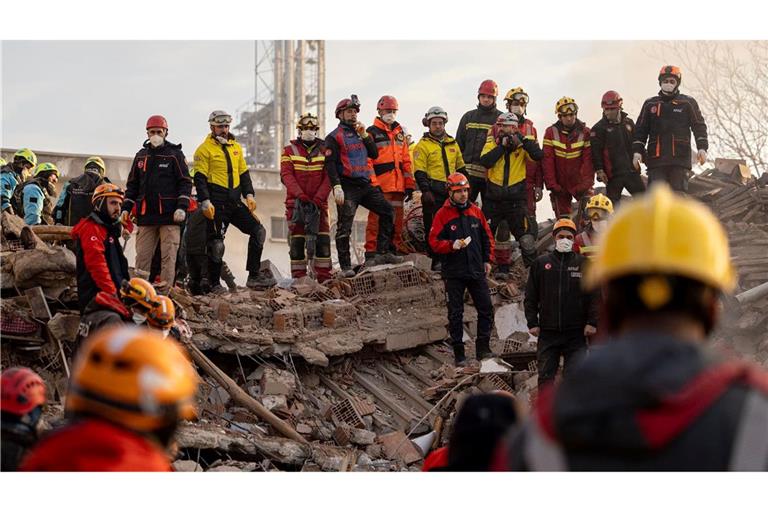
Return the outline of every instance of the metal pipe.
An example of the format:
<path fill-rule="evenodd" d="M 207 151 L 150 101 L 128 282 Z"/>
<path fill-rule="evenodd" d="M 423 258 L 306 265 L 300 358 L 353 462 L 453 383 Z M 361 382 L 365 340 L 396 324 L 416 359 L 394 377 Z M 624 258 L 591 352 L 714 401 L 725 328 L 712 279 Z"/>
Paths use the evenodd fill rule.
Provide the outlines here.
<path fill-rule="evenodd" d="M 274 65 L 273 112 L 273 125 L 275 129 L 274 149 L 274 160 L 272 164 L 275 168 L 279 168 L 279 156 L 282 151 L 283 129 L 283 95 L 284 91 L 283 80 L 283 41 L 274 41 Z"/>
<path fill-rule="evenodd" d="M 281 148 L 288 144 L 293 133 L 292 126 L 295 115 L 295 74 L 294 41 L 289 40 L 284 42 L 285 46 L 284 55 L 285 63 L 284 67 L 285 71 L 285 82 L 284 86 L 285 94 L 285 102 L 283 108 L 284 117 L 283 118 L 283 138 L 281 142 Z"/>
<path fill-rule="evenodd" d="M 317 41 L 318 49 L 318 58 L 317 67 L 318 71 L 317 82 L 317 108 L 318 122 L 320 126 L 320 134 L 326 134 L 326 122 L 325 109 L 326 105 L 325 92 L 325 42 L 322 40 Z"/>
<path fill-rule="evenodd" d="M 305 76 L 305 68 L 306 64 L 305 59 L 305 49 L 306 43 L 302 40 L 297 41 L 296 58 L 296 88 L 295 109 L 297 116 L 303 114 L 306 110 Z"/>
<path fill-rule="evenodd" d="M 741 304 L 747 304 L 758 300 L 765 296 L 768 296 L 768 281 L 762 284 L 745 291 L 735 296 L 736 300 Z"/>

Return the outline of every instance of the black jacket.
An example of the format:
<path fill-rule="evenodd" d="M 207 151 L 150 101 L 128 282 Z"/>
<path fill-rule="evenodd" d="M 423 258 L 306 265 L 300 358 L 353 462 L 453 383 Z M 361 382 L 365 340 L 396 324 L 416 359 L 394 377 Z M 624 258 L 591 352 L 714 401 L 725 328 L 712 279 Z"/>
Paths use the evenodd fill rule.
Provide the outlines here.
<path fill-rule="evenodd" d="M 466 112 L 460 120 L 456 135 L 456 140 L 461 149 L 468 176 L 482 177 L 486 176 L 486 169 L 480 162 L 480 156 L 489 132 L 502 112 L 494 105 L 487 108 L 479 105 L 476 109 Z"/>
<path fill-rule="evenodd" d="M 466 207 L 460 208 L 453 205 L 450 200 L 446 200 L 444 204 L 435 215 L 428 238 L 430 246 L 435 253 L 442 256 L 441 270 L 443 278 L 476 279 L 485 279 L 484 264 L 490 262 L 494 247 L 494 241 L 484 214 L 474 203 L 468 202 Z M 453 250 L 452 246 L 455 240 L 472 236 L 468 246 L 458 251 Z"/>
<path fill-rule="evenodd" d="M 581 285 L 583 269 L 587 260 L 584 256 L 571 252 L 564 253 L 553 251 L 537 258 L 530 268 L 525 295 L 525 314 L 529 328 L 539 327 L 543 330 L 563 331 L 573 329 L 583 329 L 586 324 L 597 327 L 598 303 L 596 294 L 583 291 Z"/>
<path fill-rule="evenodd" d="M 691 154 L 691 130 L 694 134 L 697 149 L 708 150 L 707 127 L 696 100 L 691 97 L 681 94 L 666 95 L 660 92 L 657 96 L 647 99 L 644 103 L 637 121 L 633 146 L 634 152 L 643 154 L 647 143 L 647 150 L 644 160 L 649 169 L 664 166 L 678 166 L 690 169 L 692 165 Z"/>
<path fill-rule="evenodd" d="M 57 206 L 54 209 L 54 217 L 56 222 L 68 226 L 74 226 L 82 219 L 86 217 L 93 211 L 92 198 L 94 190 L 99 186 L 110 181 L 107 177 L 103 177 L 96 171 L 88 170 L 81 175 L 69 181 L 62 190 Z"/>
<path fill-rule="evenodd" d="M 129 212 L 136 205 L 137 225 L 174 225 L 173 216 L 176 209 L 188 210 L 192 181 L 181 146 L 167 142 L 155 149 L 147 140 L 135 157 L 126 184 L 126 196 L 122 209 Z"/>
<path fill-rule="evenodd" d="M 626 112 L 621 112 L 621 120 L 617 123 L 610 123 L 605 116 L 592 127 L 590 137 L 593 165 L 595 171 L 605 171 L 609 178 L 615 176 L 633 172 L 632 160 L 633 156 L 633 144 L 635 133 L 635 124 Z"/>

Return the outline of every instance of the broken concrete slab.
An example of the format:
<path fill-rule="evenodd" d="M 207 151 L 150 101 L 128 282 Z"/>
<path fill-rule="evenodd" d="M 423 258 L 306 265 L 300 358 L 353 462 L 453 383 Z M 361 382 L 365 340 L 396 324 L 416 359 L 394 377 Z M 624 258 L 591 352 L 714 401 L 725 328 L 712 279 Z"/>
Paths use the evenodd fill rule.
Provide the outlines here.
<path fill-rule="evenodd" d="M 58 311 L 54 316 L 47 324 L 48 329 L 54 337 L 63 342 L 74 343 L 76 338 L 80 320 L 80 316 L 76 314 L 64 314 Z"/>
<path fill-rule="evenodd" d="M 388 458 L 400 460 L 406 464 L 410 464 L 422 459 L 422 455 L 419 451 L 407 437 L 405 433 L 401 431 L 395 431 L 377 437 L 377 442 L 381 444 L 384 453 Z"/>
<path fill-rule="evenodd" d="M 521 304 L 516 303 L 502 305 L 495 310 L 494 321 L 497 335 L 500 340 L 504 340 L 514 333 L 521 332 L 528 332 L 527 322 L 525 318 L 524 310 Z"/>
<path fill-rule="evenodd" d="M 267 395 L 262 398 L 262 405 L 270 410 L 287 408 L 287 398 L 283 395 Z"/>
<path fill-rule="evenodd" d="M 268 367 L 264 371 L 261 380 L 261 390 L 263 395 L 279 395 L 292 396 L 297 387 L 296 378 L 294 374 L 286 370 L 282 370 Z"/>
<path fill-rule="evenodd" d="M 177 460 L 172 463 L 173 471 L 180 472 L 203 472 L 203 468 L 195 461 L 189 460 Z"/>

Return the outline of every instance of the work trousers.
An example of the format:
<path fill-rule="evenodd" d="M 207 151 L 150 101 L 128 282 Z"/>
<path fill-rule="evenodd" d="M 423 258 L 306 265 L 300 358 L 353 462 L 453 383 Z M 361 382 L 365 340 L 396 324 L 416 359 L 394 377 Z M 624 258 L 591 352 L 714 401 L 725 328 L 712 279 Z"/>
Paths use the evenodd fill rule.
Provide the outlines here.
<path fill-rule="evenodd" d="M 405 194 L 401 192 L 385 192 L 384 197 L 393 208 L 394 218 L 393 235 L 389 247 L 390 252 L 400 251 L 405 252 L 402 247 L 403 243 L 402 235 L 403 225 L 403 206 Z M 376 252 L 378 239 L 379 224 L 378 215 L 372 212 L 369 212 L 366 228 L 366 236 L 365 249 L 366 257 L 372 256 Z"/>
<path fill-rule="evenodd" d="M 646 189 L 639 172 L 629 171 L 611 177 L 606 185 L 606 194 L 613 204 L 614 210 L 620 204 L 622 192 L 625 188 L 633 196 L 643 193 Z"/>
<path fill-rule="evenodd" d="M 392 238 L 394 219 L 394 211 L 382 192 L 368 183 L 363 184 L 343 184 L 345 200 L 342 206 L 337 206 L 338 223 L 335 238 L 339 263 L 342 269 L 351 268 L 350 239 L 354 218 L 359 205 L 378 215 L 379 221 L 376 249 L 377 254 L 388 252 L 390 242 Z"/>
<path fill-rule="evenodd" d="M 229 224 L 233 225 L 243 233 L 249 236 L 247 255 L 246 269 L 249 273 L 258 273 L 261 263 L 261 259 L 267 231 L 242 202 L 237 201 L 219 202 L 214 201 L 215 213 L 214 220 L 207 220 L 208 268 L 209 285 L 213 287 L 220 284 L 221 270 L 224 252 L 224 238 Z"/>
<path fill-rule="evenodd" d="M 427 204 L 423 202 L 423 194 L 422 197 L 422 214 L 425 233 L 425 240 L 427 244 L 427 252 L 434 262 L 439 261 L 439 256 L 432 252 L 431 246 L 429 246 L 429 234 L 433 223 L 434 217 L 439 209 L 443 206 L 448 197 L 447 194 L 438 194 L 433 191 L 434 203 L 432 204 Z"/>
<path fill-rule="evenodd" d="M 293 278 L 306 277 L 309 256 L 307 252 L 307 238 L 304 223 L 293 223 L 294 207 L 287 207 L 286 212 L 286 218 L 288 222 L 289 236 L 289 254 L 291 265 L 291 274 Z M 314 253 L 312 257 L 312 267 L 316 280 L 321 283 L 331 278 L 331 254 L 329 230 L 329 217 L 327 205 L 320 209 L 320 218 L 318 230 L 316 236 Z"/>
<path fill-rule="evenodd" d="M 469 178 L 470 189 L 470 193 L 469 198 L 471 202 L 477 203 L 478 198 L 482 193 L 481 203 L 485 203 L 485 193 L 487 186 L 487 177 L 482 177 L 470 175 Z"/>
<path fill-rule="evenodd" d="M 569 371 L 573 364 L 585 353 L 587 345 L 582 328 L 562 331 L 552 330 L 541 330 L 538 340 L 537 351 L 538 383 L 539 387 L 554 379 L 559 366 L 560 356 L 564 357 L 564 373 Z"/>
<path fill-rule="evenodd" d="M 476 343 L 481 344 L 490 342 L 491 331 L 493 327 L 493 307 L 486 277 L 476 279 L 466 278 L 446 278 L 445 287 L 447 298 L 449 332 L 451 339 L 452 345 L 463 345 L 463 332 L 464 295 L 467 290 L 478 313 Z"/>
<path fill-rule="evenodd" d="M 517 199 L 494 200 L 488 199 L 484 205 L 483 211 L 487 218 L 490 229 L 496 240 L 495 255 L 496 264 L 504 271 L 508 271 L 508 267 L 512 262 L 512 247 L 510 239 L 510 232 L 519 244 L 525 265 L 529 267 L 536 257 L 536 249 L 535 244 L 538 228 L 534 218 L 527 215 L 527 197 L 521 197 Z"/>
<path fill-rule="evenodd" d="M 146 226 L 138 226 L 136 238 L 136 268 L 151 273 L 152 260 L 159 241 L 161 254 L 160 277 L 169 289 L 173 286 L 176 272 L 176 262 L 180 241 L 180 225 L 172 225 Z"/>
<path fill-rule="evenodd" d="M 662 167 L 649 168 L 647 171 L 649 188 L 654 182 L 664 182 L 668 183 L 672 190 L 679 192 L 686 193 L 688 189 L 688 181 L 687 174 L 690 169 L 680 166 L 660 166 Z"/>

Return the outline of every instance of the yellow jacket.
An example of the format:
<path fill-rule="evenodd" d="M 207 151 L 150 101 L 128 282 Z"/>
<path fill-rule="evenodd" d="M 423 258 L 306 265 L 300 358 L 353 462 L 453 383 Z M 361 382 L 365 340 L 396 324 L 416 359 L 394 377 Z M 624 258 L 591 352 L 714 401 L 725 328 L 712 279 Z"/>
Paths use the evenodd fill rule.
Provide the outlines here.
<path fill-rule="evenodd" d="M 447 176 L 453 173 L 466 170 L 461 151 L 455 139 L 447 134 L 441 142 L 426 132 L 413 150 L 413 168 L 415 172 L 415 177 L 420 189 L 424 192 L 423 179 L 427 178 L 437 181 L 446 182 Z M 447 163 L 447 168 L 443 156 L 444 152 Z"/>
<path fill-rule="evenodd" d="M 501 157 L 488 169 L 487 180 L 492 183 L 501 187 L 514 185 L 526 179 L 526 162 L 529 157 L 522 145 L 515 150 L 509 153 L 509 159 L 506 158 L 506 152 L 502 153 Z M 481 152 L 481 157 L 498 147 L 493 136 L 488 136 L 485 144 Z M 507 181 L 505 184 L 505 167 L 508 171 Z"/>
<path fill-rule="evenodd" d="M 214 139 L 212 134 L 209 134 L 195 151 L 194 156 L 194 167 L 196 175 L 200 174 L 206 178 L 208 184 L 215 185 L 228 189 L 237 189 L 241 183 L 241 175 L 248 172 L 243 150 L 241 146 L 231 135 L 228 143 L 223 145 Z M 248 184 L 250 184 L 250 178 L 248 178 Z"/>

